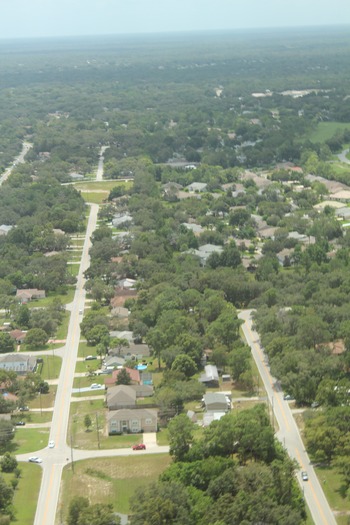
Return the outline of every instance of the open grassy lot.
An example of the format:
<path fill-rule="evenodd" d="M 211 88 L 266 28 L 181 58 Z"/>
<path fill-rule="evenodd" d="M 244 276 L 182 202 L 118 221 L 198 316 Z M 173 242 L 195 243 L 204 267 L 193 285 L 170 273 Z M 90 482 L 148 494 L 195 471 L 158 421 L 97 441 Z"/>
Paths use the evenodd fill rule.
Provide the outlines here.
<path fill-rule="evenodd" d="M 75 263 L 73 264 L 68 263 L 68 270 L 71 275 L 75 277 L 77 277 L 77 276 L 79 272 L 80 265 L 77 261 L 76 265 Z"/>
<path fill-rule="evenodd" d="M 26 422 L 27 424 L 34 423 L 46 423 L 51 421 L 52 419 L 52 411 L 44 411 L 40 412 L 40 411 L 36 412 L 30 411 L 28 412 L 18 412 L 11 416 L 11 419 L 13 422 L 22 421 Z"/>
<path fill-rule="evenodd" d="M 101 449 L 129 448 L 133 445 L 142 441 L 142 434 L 130 434 L 118 436 L 108 436 L 106 430 L 106 416 L 107 412 L 104 406 L 104 400 L 94 400 L 71 403 L 69 427 L 69 432 L 72 436 L 73 440 L 73 445 L 75 448 L 90 449 L 98 449 L 97 424 L 99 429 L 99 440 Z M 87 432 L 84 422 L 84 419 L 87 414 L 91 417 L 92 424 Z"/>
<path fill-rule="evenodd" d="M 311 133 L 309 137 L 310 141 L 315 143 L 320 142 L 324 142 L 329 139 L 339 130 L 343 131 L 345 129 L 350 129 L 349 123 L 335 122 L 319 122 L 316 129 Z"/>
<path fill-rule="evenodd" d="M 77 190 L 82 191 L 95 191 L 99 190 L 110 191 L 117 186 L 123 186 L 128 189 L 134 183 L 130 182 L 127 182 L 115 180 L 100 181 L 92 181 L 86 182 L 88 181 L 76 182 L 74 185 Z"/>
<path fill-rule="evenodd" d="M 49 393 L 38 395 L 36 398 L 30 402 L 30 408 L 37 409 L 43 408 L 44 409 L 53 407 L 56 393 L 57 389 L 57 385 L 50 385 Z"/>
<path fill-rule="evenodd" d="M 97 355 L 96 352 L 96 347 L 89 345 L 86 341 L 84 342 L 80 342 L 79 344 L 78 353 L 78 357 L 82 357 L 84 358 L 89 355 Z"/>
<path fill-rule="evenodd" d="M 332 509 L 337 512 L 337 522 L 344 525 L 349 523 L 348 518 L 350 518 L 350 507 L 349 502 L 346 496 L 345 489 L 341 476 L 334 467 L 320 466 L 314 468 L 328 501 Z M 346 512 L 349 512 L 349 516 L 346 516 Z"/>
<path fill-rule="evenodd" d="M 64 517 L 70 501 L 74 496 L 83 496 L 88 497 L 91 503 L 112 503 L 115 511 L 128 514 L 130 510 L 129 501 L 134 495 L 136 490 L 141 487 L 147 486 L 158 479 L 159 475 L 167 468 L 171 461 L 170 457 L 166 454 L 159 454 L 155 455 L 138 455 L 127 457 L 92 459 L 75 463 L 74 474 L 71 467 L 66 467 L 63 472 L 63 481 L 60 499 Z"/>
<path fill-rule="evenodd" d="M 93 383 L 104 385 L 105 374 L 101 376 L 83 377 L 78 377 L 74 378 L 73 387 L 74 388 L 84 388 L 89 387 Z M 96 390 L 95 392 L 99 393 L 104 395 L 105 391 L 101 389 L 102 390 Z M 90 392 L 86 393 L 84 394 L 86 395 L 90 395 Z M 92 394 L 95 391 L 91 391 Z"/>
<path fill-rule="evenodd" d="M 34 452 L 43 448 L 47 447 L 48 444 L 50 428 L 49 427 L 45 428 L 30 429 L 25 427 L 17 427 L 14 439 L 10 445 L 10 449 L 12 453 L 19 454 Z"/>
<path fill-rule="evenodd" d="M 81 191 L 82 196 L 86 203 L 87 202 L 97 204 L 101 204 L 108 198 L 109 192 L 109 191 L 98 190 L 100 192 L 94 191 L 89 192 L 85 191 Z"/>
<path fill-rule="evenodd" d="M 58 379 L 60 371 L 62 362 L 61 358 L 54 355 L 54 350 L 52 350 L 52 355 L 47 355 L 41 356 L 43 363 L 39 364 L 38 368 L 38 372 L 45 381 L 53 379 Z"/>
<path fill-rule="evenodd" d="M 77 361 L 76 364 L 75 372 L 78 373 L 85 373 L 92 372 L 100 368 L 100 358 L 99 358 L 95 360 L 85 361 Z"/>
<path fill-rule="evenodd" d="M 61 293 L 63 294 L 57 293 L 49 292 L 45 298 L 31 301 L 27 304 L 28 308 L 37 308 L 46 307 L 52 304 L 55 300 L 59 299 L 63 304 L 67 304 L 72 302 L 74 295 L 75 289 L 71 288 L 68 288 L 66 293 Z"/>
<path fill-rule="evenodd" d="M 38 465 L 23 463 L 19 463 L 19 467 L 21 471 L 21 475 L 19 479 L 19 483 L 15 491 L 13 503 L 15 511 L 15 523 L 22 525 L 31 525 L 34 523 L 34 519 L 41 480 L 42 470 Z M 7 483 L 15 476 L 11 473 L 11 474 L 1 473 Z"/>

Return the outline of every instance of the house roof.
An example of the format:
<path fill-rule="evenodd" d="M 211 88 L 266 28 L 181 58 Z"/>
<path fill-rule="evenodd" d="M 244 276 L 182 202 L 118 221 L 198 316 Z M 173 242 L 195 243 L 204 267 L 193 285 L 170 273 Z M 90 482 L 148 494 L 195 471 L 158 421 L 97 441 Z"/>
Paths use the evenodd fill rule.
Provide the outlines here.
<path fill-rule="evenodd" d="M 139 418 L 149 418 L 156 419 L 158 413 L 156 409 L 121 409 L 117 410 L 111 410 L 107 415 L 107 421 L 109 421 L 116 418 L 125 420 Z"/>
<path fill-rule="evenodd" d="M 107 405 L 115 403 L 121 405 L 132 405 L 136 404 L 136 393 L 134 389 L 127 385 L 116 385 L 108 388 L 106 396 Z"/>
<path fill-rule="evenodd" d="M 226 406 L 227 406 L 227 397 L 224 393 L 216 392 L 209 392 L 211 393 L 207 393 L 203 396 L 204 402 L 206 405 L 216 403 L 221 403 Z"/>
<path fill-rule="evenodd" d="M 130 376 L 131 381 L 136 382 L 134 383 L 139 383 L 141 382 L 140 375 L 139 371 L 135 369 L 131 369 L 126 367 L 125 369 L 126 369 Z M 115 385 L 118 376 L 121 370 L 122 369 L 117 369 L 119 370 L 114 370 L 111 377 L 107 378 L 106 377 L 105 384 L 106 386 L 111 385 Z"/>

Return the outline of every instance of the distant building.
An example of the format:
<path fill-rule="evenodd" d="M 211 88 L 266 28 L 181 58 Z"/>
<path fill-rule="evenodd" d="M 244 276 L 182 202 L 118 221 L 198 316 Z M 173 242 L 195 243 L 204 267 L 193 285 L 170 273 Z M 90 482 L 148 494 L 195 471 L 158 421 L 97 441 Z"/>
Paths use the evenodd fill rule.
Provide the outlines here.
<path fill-rule="evenodd" d="M 206 191 L 207 187 L 207 183 L 195 182 L 192 183 L 185 188 L 191 193 L 203 192 Z"/>

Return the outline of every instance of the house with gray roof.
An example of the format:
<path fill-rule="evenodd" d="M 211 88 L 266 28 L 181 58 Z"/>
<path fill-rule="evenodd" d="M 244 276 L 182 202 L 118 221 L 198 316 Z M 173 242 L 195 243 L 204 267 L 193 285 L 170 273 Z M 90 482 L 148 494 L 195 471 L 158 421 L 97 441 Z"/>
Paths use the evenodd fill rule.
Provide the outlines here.
<path fill-rule="evenodd" d="M 106 403 L 109 410 L 117 410 L 123 408 L 132 408 L 136 406 L 136 391 L 128 385 L 118 385 L 107 388 L 106 396 Z"/>
<path fill-rule="evenodd" d="M 203 397 L 203 402 L 206 412 L 222 412 L 227 413 L 231 408 L 231 401 L 228 395 L 224 393 L 218 392 L 212 392 L 206 393 Z"/>
<path fill-rule="evenodd" d="M 155 432 L 158 430 L 158 415 L 156 409 L 143 409 L 129 409 L 111 410 L 107 415 L 107 422 L 109 435 L 128 433 Z"/>
<path fill-rule="evenodd" d="M 199 381 L 207 385 L 208 386 L 217 386 L 219 382 L 219 376 L 217 368 L 215 365 L 206 365 L 204 368 L 204 373 L 200 376 Z"/>
<path fill-rule="evenodd" d="M 12 354 L 6 354 L 0 355 L 0 369 L 10 372 L 10 371 L 15 372 L 19 375 L 25 375 L 31 372 L 35 371 L 37 364 L 37 359 L 34 357 L 17 353 Z"/>

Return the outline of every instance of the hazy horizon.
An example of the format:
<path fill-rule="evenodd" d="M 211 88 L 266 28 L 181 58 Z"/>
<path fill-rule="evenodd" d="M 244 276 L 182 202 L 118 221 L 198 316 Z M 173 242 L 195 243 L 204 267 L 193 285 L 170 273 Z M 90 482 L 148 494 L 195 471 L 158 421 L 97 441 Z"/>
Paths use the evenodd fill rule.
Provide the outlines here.
<path fill-rule="evenodd" d="M 52 38 L 133 35 L 221 31 L 250 30 L 339 26 L 350 25 L 350 3 L 346 3 L 342 0 L 335 0 L 331 3 L 327 0 L 295 0 L 289 3 L 283 3 L 279 0 L 246 0 L 244 5 L 236 0 L 219 0 L 214 4 L 212 0 L 154 0 L 152 2 L 145 0 L 22 0 L 3 0 L 0 4 L 0 14 L 3 24 L 0 39 L 39 38 Z"/>

